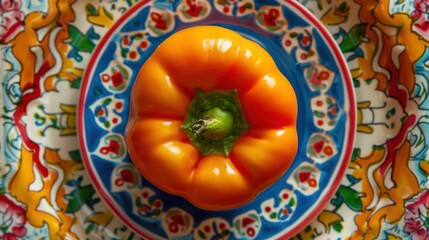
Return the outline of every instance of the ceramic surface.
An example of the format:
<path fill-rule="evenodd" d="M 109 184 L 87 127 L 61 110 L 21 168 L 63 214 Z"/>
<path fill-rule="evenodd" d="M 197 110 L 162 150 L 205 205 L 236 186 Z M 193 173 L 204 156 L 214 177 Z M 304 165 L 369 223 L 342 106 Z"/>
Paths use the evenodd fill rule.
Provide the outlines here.
<path fill-rule="evenodd" d="M 318 214 L 334 194 L 349 162 L 355 131 L 355 100 L 351 78 L 342 54 L 331 36 L 318 20 L 299 4 L 291 1 L 287 2 L 267 1 L 262 4 L 251 1 L 235 3 L 227 2 L 195 1 L 153 2 L 141 2 L 128 11 L 117 21 L 100 41 L 91 58 L 82 83 L 78 119 L 81 149 L 85 165 L 94 184 L 111 209 L 131 228 L 142 236 L 153 238 L 193 237 L 200 239 L 208 239 L 221 236 L 230 238 L 249 239 L 293 236 Z M 141 66 L 159 44 L 174 32 L 194 25 L 217 25 L 231 29 L 260 44 L 271 54 L 279 68 L 293 85 L 299 102 L 298 126 L 299 146 L 298 153 L 291 167 L 282 178 L 251 202 L 242 207 L 227 211 L 210 212 L 196 208 L 183 199 L 160 191 L 139 174 L 127 155 L 124 137 L 128 120 L 131 88 Z"/>
<path fill-rule="evenodd" d="M 2 137 L 0 143 L 0 239 L 139 239 L 139 235 L 116 217 L 94 188 L 80 156 L 77 137 L 76 118 L 78 95 L 81 89 L 81 81 L 95 47 L 123 14 L 138 2 L 131 0 L 94 1 L 90 0 L 67 1 L 61 0 L 0 0 L 0 91 L 0 133 Z M 356 110 L 357 120 L 356 138 L 350 162 L 335 194 L 316 218 L 292 239 L 424 239 L 429 237 L 428 218 L 428 178 L 429 172 L 427 139 L 428 125 L 428 81 L 427 68 L 429 35 L 428 24 L 428 4 L 419 0 L 354 0 L 299 0 L 303 5 L 315 15 L 335 39 L 347 61 L 353 80 L 357 104 Z M 249 1 L 243 0 L 219 1 L 236 7 Z M 229 226 L 223 217 L 216 226 Z M 211 11 L 221 12 L 221 8 L 212 7 Z M 186 21 L 175 17 L 176 23 Z M 174 1 L 159 1 L 167 4 Z"/>

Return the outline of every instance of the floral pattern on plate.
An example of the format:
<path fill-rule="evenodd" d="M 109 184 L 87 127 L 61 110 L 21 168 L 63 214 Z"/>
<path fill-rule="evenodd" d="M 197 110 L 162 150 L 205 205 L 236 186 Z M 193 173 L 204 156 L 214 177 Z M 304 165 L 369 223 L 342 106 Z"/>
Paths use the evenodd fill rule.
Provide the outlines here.
<path fill-rule="evenodd" d="M 80 105 L 80 119 L 81 145 L 85 164 L 93 180 L 112 209 L 127 225 L 143 236 L 151 238 L 200 237 L 227 235 L 246 239 L 267 238 L 275 236 L 289 236 L 299 229 L 297 223 L 308 221 L 319 204 L 327 204 L 326 192 L 336 187 L 335 179 L 341 176 L 349 160 L 353 137 L 354 112 L 347 110 L 353 108 L 354 100 L 351 82 L 343 58 L 324 28 L 305 10 L 295 3 L 274 1 L 263 5 L 250 1 L 209 2 L 205 1 L 139 3 L 124 15 L 104 37 L 95 51 L 89 68 L 84 77 Z M 164 193 L 152 185 L 142 176 L 138 186 L 128 190 L 123 187 L 135 183 L 135 171 L 131 171 L 130 157 L 119 154 L 129 112 L 129 95 L 132 85 L 141 65 L 155 48 L 172 32 L 196 24 L 214 24 L 232 29 L 257 42 L 270 52 L 282 72 L 288 77 L 297 93 L 300 104 L 300 113 L 298 121 L 298 135 L 303 139 L 313 136 L 310 141 L 315 147 L 309 149 L 303 141 L 295 161 L 284 177 L 247 205 L 229 211 L 209 212 L 196 208 L 182 198 Z M 112 91 L 111 84 L 106 86 L 106 74 L 112 78 L 113 74 L 120 74 L 118 79 L 129 79 L 125 90 Z M 124 43 L 134 46 L 131 40 L 141 41 L 145 45 L 137 44 L 137 55 L 124 54 Z M 325 137 L 316 144 L 314 139 L 316 135 Z M 310 155 L 314 157 L 312 161 L 306 161 Z M 253 22 L 253 26 L 243 22 Z M 94 141 L 100 143 L 96 147 Z M 331 61 L 325 62 L 325 57 Z"/>
<path fill-rule="evenodd" d="M 74 120 L 78 94 L 84 70 L 89 66 L 89 58 L 107 31 L 136 1 L 99 1 L 83 0 L 66 2 L 58 0 L 46 1 L 1 0 L 0 5 L 0 60 L 1 96 L 0 185 L 0 194 L 24 209 L 25 221 L 22 225 L 26 230 L 23 239 L 56 238 L 102 238 L 137 239 L 137 234 L 113 215 L 108 205 L 101 201 L 85 170 L 80 157 Z M 427 214 L 416 215 L 417 209 L 427 209 L 428 169 L 427 158 L 428 108 L 427 97 L 428 67 L 426 63 L 428 58 L 427 4 L 421 0 L 399 1 L 386 0 L 352 1 L 316 1 L 300 0 L 328 29 L 335 38 L 351 69 L 357 104 L 357 130 L 352 160 L 333 198 L 312 223 L 299 232 L 295 239 L 361 239 L 366 237 L 384 239 L 424 238 L 428 230 L 424 223 Z M 25 125 L 37 122 L 32 113 L 39 112 L 39 116 L 45 118 L 54 112 L 48 110 L 53 102 L 60 102 L 69 108 L 57 116 L 67 116 L 68 135 L 41 135 Z M 133 26 L 129 26 L 125 34 L 131 40 L 119 46 L 124 59 L 135 62 L 150 53 L 149 33 L 141 36 L 141 31 L 133 31 Z M 233 1 L 207 1 L 212 8 L 208 13 L 220 12 L 217 3 L 227 4 L 232 10 L 228 16 L 239 17 L 252 16 L 260 7 L 261 1 L 237 0 Z M 311 50 L 294 44 L 298 48 L 291 56 L 304 63 L 312 56 Z M 159 5 L 165 5 L 174 12 L 181 1 L 160 0 Z M 137 187 L 126 190 L 130 196 L 137 198 L 145 191 Z M 328 131 L 321 134 L 329 136 L 337 146 L 338 139 Z M 305 33 L 305 28 L 288 29 L 290 33 Z M 285 47 L 288 40 L 297 40 L 281 33 Z M 314 95 L 326 90 L 314 88 Z M 90 147 L 95 152 L 99 141 Z M 335 81 L 325 89 L 335 88 Z M 272 1 L 263 1 L 269 6 Z M 280 194 L 276 191 L 270 197 Z M 230 238 L 236 237 L 231 231 Z M 311 140 L 303 139 L 306 144 Z"/>

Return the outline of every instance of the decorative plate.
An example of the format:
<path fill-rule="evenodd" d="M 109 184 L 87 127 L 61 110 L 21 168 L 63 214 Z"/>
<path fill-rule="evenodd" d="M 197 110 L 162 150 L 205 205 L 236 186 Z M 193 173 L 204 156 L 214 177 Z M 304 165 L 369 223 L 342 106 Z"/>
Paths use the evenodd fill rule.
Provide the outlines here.
<path fill-rule="evenodd" d="M 328 32 L 314 16 L 295 1 L 262 1 L 242 0 L 238 1 L 222 0 L 210 1 L 204 0 L 169 1 L 169 0 L 139 2 L 124 14 L 107 33 L 95 49 L 83 79 L 79 105 L 78 129 L 81 150 L 86 168 L 94 185 L 107 204 L 124 223 L 145 238 L 186 238 L 209 239 L 219 237 L 237 239 L 262 239 L 292 236 L 308 224 L 319 213 L 334 194 L 346 169 L 351 156 L 355 133 L 355 100 L 351 78 L 346 64 L 338 47 Z M 299 146 L 298 153 L 292 165 L 282 178 L 252 201 L 244 206 L 229 211 L 205 211 L 195 207 L 182 198 L 160 191 L 141 176 L 131 163 L 124 140 L 124 135 L 129 113 L 130 91 L 140 67 L 160 43 L 176 31 L 196 25 L 217 25 L 231 29 L 260 44 L 270 53 L 283 73 L 291 82 L 297 94 L 299 104 L 298 123 Z"/>

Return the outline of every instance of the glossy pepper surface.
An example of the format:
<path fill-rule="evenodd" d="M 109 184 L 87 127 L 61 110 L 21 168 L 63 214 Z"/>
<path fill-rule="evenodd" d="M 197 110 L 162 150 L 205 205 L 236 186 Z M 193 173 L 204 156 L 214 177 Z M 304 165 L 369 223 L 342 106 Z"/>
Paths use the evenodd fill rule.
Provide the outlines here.
<path fill-rule="evenodd" d="M 296 129 L 297 107 L 295 92 L 287 79 L 278 69 L 270 54 L 259 45 L 226 28 L 211 26 L 198 26 L 179 31 L 162 42 L 141 68 L 132 90 L 131 112 L 126 134 L 126 140 L 130 156 L 134 164 L 146 179 L 163 191 L 184 197 L 197 207 L 209 210 L 225 210 L 241 206 L 250 201 L 259 193 L 271 185 L 283 175 L 293 160 L 297 151 L 298 141 Z M 221 141 L 228 142 L 229 146 L 212 150 L 211 146 L 220 145 Z M 201 107 L 201 102 L 209 102 Z"/>

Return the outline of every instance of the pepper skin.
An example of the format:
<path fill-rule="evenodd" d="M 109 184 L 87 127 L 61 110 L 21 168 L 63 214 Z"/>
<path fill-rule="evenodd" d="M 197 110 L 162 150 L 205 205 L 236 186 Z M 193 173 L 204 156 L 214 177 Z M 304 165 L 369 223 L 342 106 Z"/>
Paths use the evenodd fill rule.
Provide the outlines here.
<path fill-rule="evenodd" d="M 128 150 L 133 163 L 147 180 L 163 191 L 184 197 L 197 207 L 208 210 L 226 210 L 242 206 L 252 200 L 262 191 L 278 180 L 286 171 L 296 155 L 298 140 L 296 129 L 297 103 L 295 92 L 286 77 L 280 72 L 271 56 L 259 45 L 228 29 L 214 26 L 198 26 L 179 31 L 168 38 L 159 46 L 143 65 L 134 84 L 131 96 L 131 112 L 126 134 Z M 238 137 L 228 154 L 202 154 L 192 143 L 181 127 L 197 90 L 204 92 L 236 90 L 243 114 L 250 128 Z"/>

